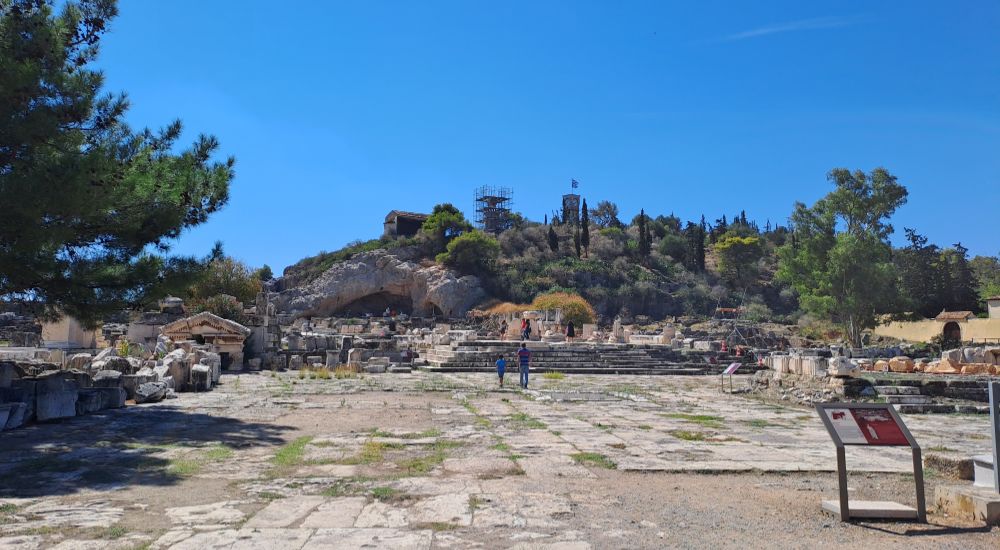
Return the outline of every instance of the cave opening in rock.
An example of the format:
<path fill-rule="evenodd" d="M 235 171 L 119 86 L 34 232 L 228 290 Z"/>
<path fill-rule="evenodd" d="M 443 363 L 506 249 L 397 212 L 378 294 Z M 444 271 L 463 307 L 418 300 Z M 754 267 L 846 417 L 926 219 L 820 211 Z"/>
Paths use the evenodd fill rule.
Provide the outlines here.
<path fill-rule="evenodd" d="M 396 312 L 411 315 L 413 311 L 413 300 L 408 296 L 404 296 L 383 291 L 367 295 L 344 305 L 336 311 L 332 311 L 328 314 L 359 316 L 370 314 L 376 316 L 381 316 L 387 308 Z"/>

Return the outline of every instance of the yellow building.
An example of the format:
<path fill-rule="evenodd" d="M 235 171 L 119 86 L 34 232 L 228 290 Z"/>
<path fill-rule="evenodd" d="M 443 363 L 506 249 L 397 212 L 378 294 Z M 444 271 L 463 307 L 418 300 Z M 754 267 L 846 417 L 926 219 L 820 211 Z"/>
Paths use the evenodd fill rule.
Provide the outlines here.
<path fill-rule="evenodd" d="M 976 318 L 972 312 L 966 311 L 950 312 L 944 311 L 933 319 L 910 322 L 889 322 L 878 327 L 873 331 L 877 335 L 913 342 L 928 342 L 937 337 L 941 336 L 967 343 L 1000 343 L 1000 295 L 987 300 L 989 318 Z"/>

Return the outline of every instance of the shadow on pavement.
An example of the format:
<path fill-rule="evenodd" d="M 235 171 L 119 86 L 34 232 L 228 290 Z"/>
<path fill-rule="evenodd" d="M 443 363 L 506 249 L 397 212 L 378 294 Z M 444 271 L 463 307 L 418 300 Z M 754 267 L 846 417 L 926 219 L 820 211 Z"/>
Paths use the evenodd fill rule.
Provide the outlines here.
<path fill-rule="evenodd" d="M 106 489 L 134 485 L 164 486 L 178 483 L 211 461 L 227 460 L 235 449 L 259 446 L 278 446 L 285 443 L 281 436 L 289 427 L 184 411 L 175 407 L 159 405 L 142 405 L 71 418 L 57 423 L 39 424 L 0 434 L 0 497 L 31 497 L 72 494 L 86 489 Z"/>

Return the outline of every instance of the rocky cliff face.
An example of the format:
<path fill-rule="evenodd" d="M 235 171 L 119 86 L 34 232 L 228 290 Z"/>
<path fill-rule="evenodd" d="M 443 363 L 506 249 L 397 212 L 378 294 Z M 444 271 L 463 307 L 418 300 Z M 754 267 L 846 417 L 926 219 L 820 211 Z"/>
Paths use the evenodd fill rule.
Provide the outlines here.
<path fill-rule="evenodd" d="M 275 301 L 279 311 L 291 313 L 327 316 L 343 312 L 352 314 L 365 313 L 380 314 L 387 306 L 408 314 L 460 316 L 486 297 L 478 278 L 473 276 L 462 276 L 440 265 L 423 266 L 416 262 L 417 256 L 411 249 L 397 249 L 392 251 L 378 250 L 359 254 L 348 260 L 334 265 L 317 278 L 298 287 L 282 290 Z"/>

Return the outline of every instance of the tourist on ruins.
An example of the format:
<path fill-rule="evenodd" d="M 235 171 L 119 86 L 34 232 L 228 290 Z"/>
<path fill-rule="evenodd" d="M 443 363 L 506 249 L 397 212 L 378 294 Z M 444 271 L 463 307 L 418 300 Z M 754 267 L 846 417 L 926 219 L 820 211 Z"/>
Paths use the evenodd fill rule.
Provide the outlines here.
<path fill-rule="evenodd" d="M 575 327 L 574 323 L 570 320 L 567 325 L 566 332 L 567 341 L 571 341 L 575 336 Z"/>
<path fill-rule="evenodd" d="M 527 348 L 526 343 L 522 342 L 521 348 L 518 350 L 517 354 L 519 362 L 520 384 L 522 388 L 527 389 L 528 385 L 529 366 L 530 364 L 531 353 Z"/>
<path fill-rule="evenodd" d="M 503 388 L 504 378 L 506 363 L 504 358 L 502 354 L 497 357 L 496 368 L 499 380 L 499 384 L 500 388 Z"/>
<path fill-rule="evenodd" d="M 530 319 L 524 319 L 523 321 L 522 340 L 529 340 L 531 332 L 531 326 Z"/>
<path fill-rule="evenodd" d="M 501 321 L 499 333 L 500 333 L 500 339 L 503 340 L 505 339 L 505 336 L 508 329 L 508 325 L 505 319 Z"/>

